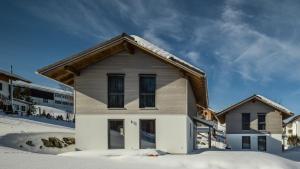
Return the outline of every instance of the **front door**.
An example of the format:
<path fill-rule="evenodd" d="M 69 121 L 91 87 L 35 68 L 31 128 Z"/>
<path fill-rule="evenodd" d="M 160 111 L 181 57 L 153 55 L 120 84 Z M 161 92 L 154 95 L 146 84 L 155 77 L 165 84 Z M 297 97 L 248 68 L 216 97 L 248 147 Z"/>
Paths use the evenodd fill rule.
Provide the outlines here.
<path fill-rule="evenodd" d="M 156 133 L 155 124 L 155 120 L 140 120 L 140 148 L 142 149 L 151 148 L 155 149 L 156 147 Z"/>
<path fill-rule="evenodd" d="M 266 151 L 266 136 L 258 136 L 258 151 Z"/>
<path fill-rule="evenodd" d="M 122 120 L 109 120 L 108 123 L 108 148 L 111 149 L 123 149 L 124 147 L 124 137 L 125 133 L 124 128 L 124 121 Z"/>

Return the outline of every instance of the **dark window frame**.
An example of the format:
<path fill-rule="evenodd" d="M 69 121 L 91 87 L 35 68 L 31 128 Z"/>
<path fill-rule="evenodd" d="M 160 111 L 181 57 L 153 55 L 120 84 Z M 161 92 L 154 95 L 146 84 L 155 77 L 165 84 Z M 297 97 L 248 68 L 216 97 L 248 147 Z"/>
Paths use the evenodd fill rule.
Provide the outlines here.
<path fill-rule="evenodd" d="M 266 129 L 266 113 L 257 113 L 258 127 L 257 125 L 258 129 L 259 130 L 265 131 Z M 260 118 L 260 116 L 264 116 L 263 119 L 263 121 L 259 121 L 263 118 Z"/>
<path fill-rule="evenodd" d="M 242 136 L 242 149 L 251 149 L 251 136 Z M 244 144 L 248 143 L 244 141 L 249 141 L 248 145 L 249 143 L 249 147 Z"/>
<path fill-rule="evenodd" d="M 241 122 L 242 126 L 241 125 L 242 129 L 243 130 L 250 130 L 251 118 L 251 114 L 249 113 L 242 113 L 242 124 Z M 247 123 L 244 118 L 247 118 L 243 116 L 245 116 L 248 115 L 249 117 L 249 119 Z"/>
<path fill-rule="evenodd" d="M 108 73 L 107 76 L 107 108 L 124 108 L 124 104 L 125 92 L 125 74 L 119 73 Z M 123 83 L 122 89 L 123 91 L 119 93 L 110 93 L 110 78 L 112 78 L 113 77 L 122 77 Z M 121 99 L 122 97 L 121 105 L 116 106 L 112 105 L 111 106 L 110 100 L 110 96 L 113 95 L 117 95 L 122 96 Z"/>
<path fill-rule="evenodd" d="M 257 136 L 257 147 L 258 151 L 266 152 L 267 150 L 267 136 Z M 258 149 L 260 148 L 260 143 L 264 143 L 262 146 L 265 148 L 262 150 Z M 260 142 L 261 139 L 259 138 L 264 138 L 264 142 Z"/>
<path fill-rule="evenodd" d="M 156 149 L 157 143 L 157 128 L 156 119 L 139 119 L 139 149 L 146 149 L 148 148 L 143 148 L 142 145 L 141 140 L 142 136 L 141 129 L 142 131 L 141 126 L 142 121 L 154 121 L 154 125 L 155 129 L 154 133 L 155 137 L 155 143 L 154 147 L 151 147 L 155 149 Z"/>
<path fill-rule="evenodd" d="M 156 81 L 157 79 L 156 74 L 139 74 L 139 108 L 155 108 L 156 106 Z M 142 92 L 142 78 L 144 77 L 149 77 L 154 78 L 154 92 Z M 151 99 L 154 99 L 153 104 L 154 105 L 149 106 L 145 105 L 144 100 L 142 100 L 142 96 L 153 96 L 155 97 Z"/>
<path fill-rule="evenodd" d="M 108 149 L 125 149 L 125 144 L 126 146 L 125 141 L 125 133 L 126 135 L 125 130 L 125 120 L 123 119 L 108 119 L 107 122 L 108 122 L 107 125 L 107 133 L 108 139 L 107 137 L 108 142 L 108 146 L 107 144 Z M 124 138 L 123 143 L 123 147 L 121 148 L 116 148 L 112 147 L 110 143 L 111 143 L 110 140 L 111 142 L 110 135 L 110 122 L 112 121 L 121 121 L 123 125 L 123 140 Z"/>

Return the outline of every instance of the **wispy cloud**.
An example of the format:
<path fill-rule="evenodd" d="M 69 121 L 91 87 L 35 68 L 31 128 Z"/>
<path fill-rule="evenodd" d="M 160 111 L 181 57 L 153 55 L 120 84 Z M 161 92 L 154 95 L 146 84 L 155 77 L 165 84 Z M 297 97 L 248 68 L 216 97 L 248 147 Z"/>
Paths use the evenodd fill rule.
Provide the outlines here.
<path fill-rule="evenodd" d="M 93 0 L 87 1 L 74 0 L 72 1 L 40 1 L 33 4 L 29 3 L 24 3 L 21 7 L 26 9 L 34 15 L 42 19 L 52 23 L 59 28 L 64 30 L 69 33 L 77 35 L 82 37 L 86 36 L 94 38 L 99 39 L 107 38 L 119 32 L 118 26 L 113 22 L 103 16 L 103 14 L 106 10 L 102 5 Z"/>
<path fill-rule="evenodd" d="M 213 68 L 217 71 L 222 68 L 222 72 L 226 72 L 219 75 L 221 80 L 225 78 L 220 75 L 231 76 L 236 73 L 246 81 L 257 81 L 263 83 L 271 81 L 274 78 L 280 76 L 288 80 L 300 80 L 300 58 L 298 54 L 300 51 L 299 44 L 295 44 L 295 39 L 279 38 L 258 30 L 251 23 L 247 22 L 247 18 L 254 18 L 242 10 L 241 6 L 247 1 L 228 0 L 222 5 L 219 17 L 211 18 L 204 17 L 189 13 L 176 6 L 173 1 L 145 1 L 139 0 L 131 1 L 113 0 L 108 2 L 91 0 L 74 0 L 72 1 L 42 1 L 28 5 L 26 4 L 22 6 L 36 16 L 55 24 L 60 28 L 70 33 L 80 36 L 98 39 L 106 39 L 121 32 L 134 29 L 135 31 L 148 40 L 169 51 L 174 51 L 197 65 L 203 65 L 202 62 L 209 63 L 208 59 L 214 59 Z M 209 53 L 209 58 L 200 58 L 202 53 Z"/>

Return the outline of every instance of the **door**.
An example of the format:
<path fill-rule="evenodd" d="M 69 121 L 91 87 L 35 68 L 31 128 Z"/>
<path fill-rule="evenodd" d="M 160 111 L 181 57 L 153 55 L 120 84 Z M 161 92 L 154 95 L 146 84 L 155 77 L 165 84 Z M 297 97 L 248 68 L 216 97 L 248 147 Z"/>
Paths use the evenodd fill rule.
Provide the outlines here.
<path fill-rule="evenodd" d="M 155 149 L 156 147 L 156 135 L 155 120 L 140 120 L 140 149 L 144 149 L 149 148 Z"/>
<path fill-rule="evenodd" d="M 258 136 L 258 151 L 266 151 L 266 136 Z"/>
<path fill-rule="evenodd" d="M 108 148 L 111 149 L 124 149 L 124 138 L 125 134 L 124 127 L 124 120 L 108 120 Z"/>

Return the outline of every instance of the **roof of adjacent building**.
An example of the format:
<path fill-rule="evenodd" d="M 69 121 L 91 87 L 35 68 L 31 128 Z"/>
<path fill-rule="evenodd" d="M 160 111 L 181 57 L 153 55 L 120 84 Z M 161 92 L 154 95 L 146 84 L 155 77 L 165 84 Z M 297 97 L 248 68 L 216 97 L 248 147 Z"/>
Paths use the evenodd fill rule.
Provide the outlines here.
<path fill-rule="evenodd" d="M 31 83 L 30 81 L 26 79 L 21 76 L 14 73 L 9 72 L 2 69 L 0 69 L 0 76 L 1 74 L 7 76 L 7 77 L 11 77 L 13 81 L 14 80 L 21 80 L 26 82 Z"/>
<path fill-rule="evenodd" d="M 300 122 L 300 115 L 296 115 L 298 116 L 295 116 L 290 119 L 288 119 L 288 121 L 284 123 L 284 126 L 286 126 L 286 125 L 294 122 L 299 120 Z"/>
<path fill-rule="evenodd" d="M 207 87 L 206 76 L 204 71 L 162 49 L 140 37 L 133 35 L 131 36 L 125 33 L 124 33 L 107 41 L 101 43 L 92 48 L 90 48 L 79 53 L 66 58 L 57 62 L 44 67 L 38 70 L 37 72 L 42 75 L 60 82 L 70 86 L 74 86 L 74 76 L 80 76 L 80 71 L 90 65 L 100 61 L 108 57 L 121 52 L 126 51 L 132 54 L 138 49 L 164 62 L 173 66 L 178 69 L 186 75 L 189 79 L 194 92 L 198 104 L 202 105 L 204 107 L 208 107 L 208 100 Z"/>
<path fill-rule="evenodd" d="M 221 118 L 224 123 L 224 117 L 227 113 L 236 108 L 246 103 L 255 99 L 256 100 L 260 101 L 265 104 L 283 113 L 284 120 L 285 119 L 294 115 L 289 109 L 280 104 L 265 97 L 261 95 L 260 95 L 255 94 L 237 103 L 232 105 L 225 109 L 219 112 L 217 115 L 220 120 Z"/>
<path fill-rule="evenodd" d="M 31 89 L 35 89 L 39 90 L 46 91 L 53 93 L 58 93 L 72 96 L 73 94 L 72 92 L 59 89 L 55 88 L 52 88 L 47 86 L 37 85 L 39 84 L 28 83 L 21 81 L 15 81 L 14 80 L 13 85 L 22 87 L 26 87 Z"/>

